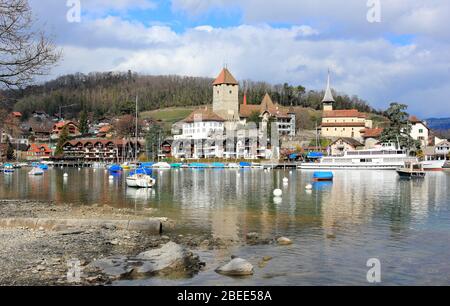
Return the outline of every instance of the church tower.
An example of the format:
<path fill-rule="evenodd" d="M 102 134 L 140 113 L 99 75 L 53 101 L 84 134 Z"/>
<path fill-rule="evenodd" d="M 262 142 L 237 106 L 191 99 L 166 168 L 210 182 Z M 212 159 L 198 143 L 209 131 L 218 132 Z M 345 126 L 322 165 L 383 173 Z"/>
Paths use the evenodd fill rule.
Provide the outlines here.
<path fill-rule="evenodd" d="M 330 84 L 330 72 L 328 72 L 327 88 L 326 89 L 324 98 L 322 102 L 323 104 L 323 110 L 326 111 L 331 111 L 333 110 L 333 106 L 335 102 L 332 92 Z"/>
<path fill-rule="evenodd" d="M 226 120 L 233 120 L 233 118 L 239 117 L 239 85 L 237 81 L 229 71 L 227 68 L 224 68 L 216 79 L 213 84 L 213 112 L 220 116 Z"/>

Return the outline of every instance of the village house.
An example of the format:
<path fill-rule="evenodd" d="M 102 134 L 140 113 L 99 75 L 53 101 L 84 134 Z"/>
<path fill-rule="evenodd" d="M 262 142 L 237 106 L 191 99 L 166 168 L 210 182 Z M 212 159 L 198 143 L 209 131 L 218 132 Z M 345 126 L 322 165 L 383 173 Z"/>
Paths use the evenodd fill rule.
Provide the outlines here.
<path fill-rule="evenodd" d="M 248 104 L 245 95 L 243 104 L 239 104 L 239 85 L 237 81 L 227 68 L 224 68 L 212 84 L 213 94 L 213 104 L 212 109 L 207 107 L 196 110 L 181 122 L 175 125 L 171 131 L 175 132 L 180 131 L 181 133 L 174 136 L 175 143 L 172 147 L 172 155 L 177 158 L 244 158 L 248 159 L 269 158 L 272 154 L 270 145 L 261 145 L 258 140 L 262 138 L 262 131 L 257 132 L 252 136 L 253 130 L 247 127 L 247 119 L 255 113 L 261 122 L 261 127 L 267 127 L 268 122 L 274 122 L 278 128 L 279 136 L 295 136 L 296 130 L 296 116 L 294 110 L 275 104 L 267 93 L 259 105 Z"/>
<path fill-rule="evenodd" d="M 45 144 L 31 143 L 26 153 L 26 159 L 30 161 L 38 161 L 48 159 L 52 156 L 53 151 L 51 150 L 47 144 Z"/>
<path fill-rule="evenodd" d="M 22 117 L 22 113 L 20 112 L 12 112 L 11 115 L 15 118 L 20 120 Z"/>
<path fill-rule="evenodd" d="M 59 136 L 63 128 L 67 126 L 68 132 L 69 137 L 77 137 L 81 135 L 79 131 L 78 126 L 75 122 L 71 121 L 61 121 L 54 124 L 53 127 L 51 135 L 51 139 L 55 140 L 59 139 Z"/>
<path fill-rule="evenodd" d="M 379 143 L 381 137 L 384 130 L 383 128 L 374 128 L 370 129 L 365 129 L 361 131 L 362 139 L 363 137 L 365 149 L 372 149 L 376 147 Z"/>
<path fill-rule="evenodd" d="M 420 142 L 422 148 L 428 146 L 430 143 L 429 139 L 430 137 L 430 130 L 425 121 L 423 121 L 419 119 L 415 116 L 411 116 L 409 120 L 412 126 L 411 127 L 411 131 L 410 136 L 415 140 Z"/>
<path fill-rule="evenodd" d="M 82 160 L 88 162 L 105 162 L 109 163 L 133 159 L 135 156 L 135 151 L 139 155 L 142 152 L 143 146 L 140 142 L 137 143 L 134 141 L 123 139 L 75 139 L 65 143 L 63 147 L 64 155 L 64 159 L 73 160 Z M 137 146 L 137 152 L 134 150 Z"/>
<path fill-rule="evenodd" d="M 323 114 L 322 123 L 320 127 L 321 135 L 326 138 L 342 137 L 347 138 L 353 138 L 361 142 L 363 141 L 362 133 L 361 132 L 366 129 L 372 129 L 373 125 L 373 121 L 368 119 L 367 115 L 362 113 L 355 109 L 345 110 L 334 110 L 335 101 L 332 92 L 330 84 L 330 76 L 328 75 L 327 87 L 326 89 L 324 98 L 322 102 L 323 106 Z"/>
<path fill-rule="evenodd" d="M 350 151 L 354 151 L 363 147 L 364 147 L 364 145 L 358 141 L 353 138 L 351 138 L 341 137 L 334 141 L 330 146 L 329 151 L 330 155 L 335 156 L 341 156 L 345 154 L 343 153 Z"/>

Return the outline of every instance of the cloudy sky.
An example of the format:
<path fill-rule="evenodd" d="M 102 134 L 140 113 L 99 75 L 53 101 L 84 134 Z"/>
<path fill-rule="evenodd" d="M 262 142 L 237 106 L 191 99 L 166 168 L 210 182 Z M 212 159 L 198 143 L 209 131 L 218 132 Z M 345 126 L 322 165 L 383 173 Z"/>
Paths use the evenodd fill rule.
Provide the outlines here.
<path fill-rule="evenodd" d="M 237 78 L 274 83 L 289 82 L 296 85 L 300 84 L 312 89 L 322 89 L 325 85 L 327 70 L 331 68 L 333 88 L 340 92 L 358 95 L 377 108 L 385 108 L 394 101 L 410 104 L 410 112 L 423 117 L 450 116 L 450 20 L 450 1 L 444 0 L 198 0 L 81 0 L 81 18 L 79 23 L 66 16 L 70 9 L 67 5 L 78 0 L 29 0 L 40 25 L 50 33 L 59 47 L 63 49 L 64 60 L 52 71 L 52 77 L 68 73 L 99 71 L 134 71 L 151 74 L 173 74 L 215 77 L 225 63 Z M 380 2 L 380 22 L 369 22 L 367 16 L 373 6 Z"/>

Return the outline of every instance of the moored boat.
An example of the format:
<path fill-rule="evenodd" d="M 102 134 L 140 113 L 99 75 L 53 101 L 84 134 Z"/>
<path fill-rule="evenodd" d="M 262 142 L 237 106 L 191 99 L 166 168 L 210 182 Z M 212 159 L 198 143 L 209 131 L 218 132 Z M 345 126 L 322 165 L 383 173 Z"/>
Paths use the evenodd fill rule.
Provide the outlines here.
<path fill-rule="evenodd" d="M 387 144 L 378 149 L 359 150 L 351 151 L 347 151 L 341 156 L 332 156 L 320 157 L 316 162 L 306 163 L 301 163 L 299 168 L 304 169 L 330 169 L 363 170 L 395 170 L 401 167 L 404 167 L 407 162 L 418 162 L 417 158 L 411 157 L 403 150 L 396 149 L 395 146 Z"/>
<path fill-rule="evenodd" d="M 42 168 L 38 167 L 34 167 L 28 174 L 34 176 L 40 176 L 44 175 L 44 170 Z"/>
<path fill-rule="evenodd" d="M 419 163 L 409 162 L 411 163 L 406 163 L 405 166 L 397 169 L 397 172 L 401 178 L 410 178 L 408 179 L 417 178 L 423 178 L 427 175 L 423 167 L 423 164 Z"/>
<path fill-rule="evenodd" d="M 13 173 L 14 171 L 14 166 L 12 164 L 8 163 L 6 164 L 4 164 L 3 168 L 3 172 L 6 173 Z"/>
<path fill-rule="evenodd" d="M 170 169 L 171 167 L 171 165 L 165 162 L 159 162 L 155 164 L 152 167 L 156 169 Z"/>
<path fill-rule="evenodd" d="M 150 175 L 137 173 L 132 175 L 131 175 L 126 178 L 126 182 L 128 187 L 141 188 L 151 188 L 156 184 L 156 180 L 151 177 Z"/>
<path fill-rule="evenodd" d="M 446 160 L 424 160 L 426 161 L 422 161 L 421 164 L 422 165 L 424 170 L 427 171 L 442 171 L 446 163 Z"/>
<path fill-rule="evenodd" d="M 328 172 L 316 171 L 318 172 L 314 172 L 313 176 L 313 180 L 317 182 L 328 182 L 333 181 L 334 175 L 332 172 Z"/>
<path fill-rule="evenodd" d="M 109 168 L 109 171 L 115 173 L 121 172 L 123 169 L 122 167 L 116 164 L 113 164 L 115 165 L 111 165 Z"/>

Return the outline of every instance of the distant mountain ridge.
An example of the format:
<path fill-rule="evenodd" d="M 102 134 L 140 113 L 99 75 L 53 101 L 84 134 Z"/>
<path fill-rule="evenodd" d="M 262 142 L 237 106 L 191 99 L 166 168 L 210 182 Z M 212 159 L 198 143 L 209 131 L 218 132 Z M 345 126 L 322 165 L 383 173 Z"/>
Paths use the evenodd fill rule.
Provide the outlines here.
<path fill-rule="evenodd" d="M 431 119 L 426 119 L 427 125 L 433 130 L 450 130 L 450 118 L 429 118 Z"/>

